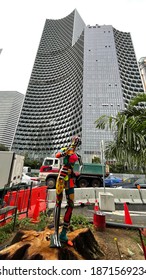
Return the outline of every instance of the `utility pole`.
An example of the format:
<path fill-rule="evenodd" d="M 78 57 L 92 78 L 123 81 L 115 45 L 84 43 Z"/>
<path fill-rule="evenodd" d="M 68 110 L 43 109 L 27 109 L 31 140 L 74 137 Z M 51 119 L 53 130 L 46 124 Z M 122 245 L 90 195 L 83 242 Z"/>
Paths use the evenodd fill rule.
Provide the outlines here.
<path fill-rule="evenodd" d="M 101 156 L 102 171 L 103 177 L 103 181 L 104 193 L 105 191 L 105 158 L 104 151 L 105 153 L 104 146 L 104 140 L 101 140 L 100 144 Z"/>

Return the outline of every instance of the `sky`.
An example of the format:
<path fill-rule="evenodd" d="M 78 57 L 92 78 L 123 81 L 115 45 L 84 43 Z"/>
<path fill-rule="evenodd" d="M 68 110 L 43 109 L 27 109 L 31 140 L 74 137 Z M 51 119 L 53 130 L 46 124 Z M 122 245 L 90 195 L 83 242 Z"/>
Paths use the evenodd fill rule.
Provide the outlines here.
<path fill-rule="evenodd" d="M 34 62 L 42 34 L 46 19 L 60 19 L 66 17 L 76 8 L 86 25 L 93 25 L 97 24 L 102 25 L 111 25 L 119 31 L 130 32 L 135 50 L 137 60 L 146 56 L 146 25 L 145 21 L 146 7 L 146 0 L 0 0 L 0 48 L 2 51 L 0 55 L 0 91 L 17 91 L 25 94 L 27 89 Z"/>

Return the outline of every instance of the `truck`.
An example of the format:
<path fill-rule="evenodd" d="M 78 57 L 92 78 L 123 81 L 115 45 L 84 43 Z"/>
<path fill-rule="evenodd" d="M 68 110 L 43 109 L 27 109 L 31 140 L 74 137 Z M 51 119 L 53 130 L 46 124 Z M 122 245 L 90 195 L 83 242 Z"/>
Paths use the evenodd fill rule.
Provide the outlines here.
<path fill-rule="evenodd" d="M 31 167 L 29 166 L 23 166 L 23 174 L 25 174 L 31 176 Z"/>
<path fill-rule="evenodd" d="M 75 187 L 83 188 L 88 187 L 94 187 L 92 188 L 99 187 L 103 187 L 103 173 L 106 178 L 109 174 L 109 169 L 107 165 L 98 164 L 94 163 L 83 163 L 83 165 L 81 171 L 80 170 L 80 165 L 76 162 L 74 166 L 75 180 Z M 54 189 L 56 184 L 56 180 L 60 169 L 62 164 L 62 160 L 58 158 L 48 157 L 44 158 L 44 159 L 39 171 L 39 177 L 42 183 L 46 183 L 44 184 L 47 185 L 48 189 Z"/>
<path fill-rule="evenodd" d="M 24 156 L 16 154 L 15 152 L 11 151 L 0 151 L 0 189 L 4 188 L 5 185 L 9 185 L 10 187 L 13 185 L 15 185 L 21 182 L 23 168 L 24 162 Z"/>

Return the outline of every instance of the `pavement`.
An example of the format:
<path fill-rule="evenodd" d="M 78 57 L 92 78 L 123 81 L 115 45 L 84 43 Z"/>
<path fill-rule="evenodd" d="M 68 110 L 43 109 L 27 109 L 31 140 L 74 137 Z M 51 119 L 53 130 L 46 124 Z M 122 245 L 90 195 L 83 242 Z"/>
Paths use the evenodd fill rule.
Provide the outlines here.
<path fill-rule="evenodd" d="M 97 211 L 96 214 L 99 215 L 97 214 L 105 215 L 105 221 L 108 223 L 120 223 L 125 224 L 125 219 L 127 219 L 127 215 L 129 215 L 133 225 L 136 226 L 138 225 L 140 227 L 146 227 L 146 211 L 139 211 L 129 210 L 128 208 L 128 213 L 123 210 L 107 211 Z M 93 220 L 94 210 L 94 205 L 90 206 L 79 206 L 75 207 L 73 211 L 73 215 L 81 215 L 85 216 L 91 223 Z M 61 215 L 63 215 L 64 214 L 66 209 L 62 207 L 61 211 Z M 129 209 L 129 204 L 128 207 Z"/>

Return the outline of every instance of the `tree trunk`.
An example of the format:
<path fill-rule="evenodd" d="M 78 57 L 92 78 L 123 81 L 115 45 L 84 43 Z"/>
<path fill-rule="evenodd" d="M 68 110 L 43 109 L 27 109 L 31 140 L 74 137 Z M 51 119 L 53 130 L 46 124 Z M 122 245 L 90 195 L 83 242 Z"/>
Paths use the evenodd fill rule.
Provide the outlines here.
<path fill-rule="evenodd" d="M 100 248 L 99 245 L 90 229 L 88 228 L 79 229 L 69 233 L 68 234 L 69 239 L 73 242 L 73 248 L 66 244 L 59 248 L 50 248 L 50 235 L 54 232 L 51 230 L 46 228 L 43 232 L 37 232 L 32 230 L 28 231 L 18 231 L 14 237 L 10 245 L 4 249 L 0 251 L 0 259 L 3 260 L 99 260 L 104 258 L 104 254 Z"/>

